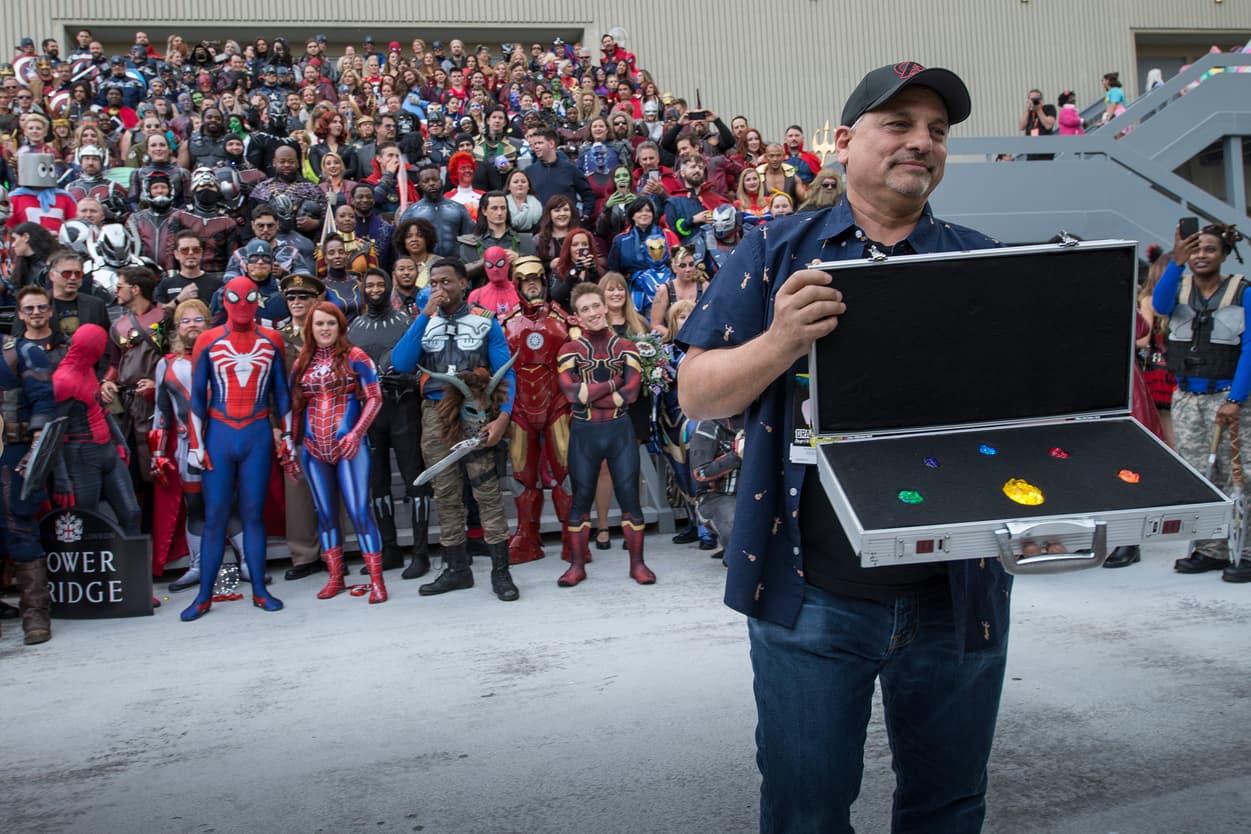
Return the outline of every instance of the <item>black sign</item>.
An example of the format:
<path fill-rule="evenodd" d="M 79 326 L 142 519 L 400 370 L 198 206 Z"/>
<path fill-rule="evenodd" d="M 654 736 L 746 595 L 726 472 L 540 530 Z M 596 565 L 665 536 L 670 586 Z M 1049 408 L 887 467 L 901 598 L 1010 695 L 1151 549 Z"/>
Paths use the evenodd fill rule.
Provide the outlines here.
<path fill-rule="evenodd" d="M 48 579 L 54 617 L 69 619 L 115 618 L 152 615 L 151 543 L 148 536 L 129 538 L 109 519 L 95 512 L 74 508 L 52 512 L 40 521 L 40 537 L 47 556 Z"/>

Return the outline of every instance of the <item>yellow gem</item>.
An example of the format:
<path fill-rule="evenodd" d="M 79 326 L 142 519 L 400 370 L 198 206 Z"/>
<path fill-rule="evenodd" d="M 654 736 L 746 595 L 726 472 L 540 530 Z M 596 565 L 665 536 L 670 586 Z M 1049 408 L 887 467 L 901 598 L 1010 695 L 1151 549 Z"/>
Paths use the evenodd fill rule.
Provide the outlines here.
<path fill-rule="evenodd" d="M 1017 503 L 1028 506 L 1035 506 L 1043 504 L 1045 500 L 1041 489 L 1022 479 L 1009 479 L 1003 488 L 1004 494 L 1011 500 Z"/>

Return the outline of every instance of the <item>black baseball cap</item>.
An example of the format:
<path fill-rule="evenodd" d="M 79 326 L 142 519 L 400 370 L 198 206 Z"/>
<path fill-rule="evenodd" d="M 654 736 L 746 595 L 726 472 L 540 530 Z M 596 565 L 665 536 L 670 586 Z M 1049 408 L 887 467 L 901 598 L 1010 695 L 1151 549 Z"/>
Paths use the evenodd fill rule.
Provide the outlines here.
<path fill-rule="evenodd" d="M 940 68 L 927 68 L 916 62 L 906 61 L 878 68 L 866 74 L 846 101 L 841 115 L 841 125 L 850 126 L 863 115 L 881 106 L 903 89 L 912 86 L 922 86 L 931 89 L 943 99 L 947 110 L 949 124 L 954 125 L 967 119 L 971 112 L 971 100 L 965 83 L 952 71 Z"/>

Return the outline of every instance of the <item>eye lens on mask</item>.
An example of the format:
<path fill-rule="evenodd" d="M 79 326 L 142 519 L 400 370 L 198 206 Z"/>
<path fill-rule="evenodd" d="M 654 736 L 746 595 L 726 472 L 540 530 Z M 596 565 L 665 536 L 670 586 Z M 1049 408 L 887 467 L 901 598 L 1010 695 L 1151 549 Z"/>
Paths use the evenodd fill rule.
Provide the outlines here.
<path fill-rule="evenodd" d="M 238 295 L 233 291 L 227 291 L 226 296 L 227 300 L 233 303 L 237 303 L 240 299 Z"/>
<path fill-rule="evenodd" d="M 492 266 L 496 268 L 501 268 L 505 267 L 508 263 L 507 257 L 503 257 L 496 261 L 492 262 L 487 262 L 487 266 Z"/>

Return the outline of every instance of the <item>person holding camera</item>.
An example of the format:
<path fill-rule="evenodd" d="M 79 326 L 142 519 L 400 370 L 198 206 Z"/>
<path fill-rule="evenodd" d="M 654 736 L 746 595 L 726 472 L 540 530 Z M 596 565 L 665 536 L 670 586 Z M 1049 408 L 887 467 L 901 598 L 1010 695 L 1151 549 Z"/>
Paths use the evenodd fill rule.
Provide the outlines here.
<path fill-rule="evenodd" d="M 1019 128 L 1026 136 L 1040 136 L 1051 135 L 1055 129 L 1057 118 L 1057 111 L 1053 105 L 1043 103 L 1043 94 L 1037 89 L 1031 89 L 1027 96 L 1026 108 L 1019 122 Z M 1027 154 L 1026 160 L 1042 160 L 1054 158 L 1052 154 Z"/>
<path fill-rule="evenodd" d="M 1019 129 L 1029 136 L 1039 136 L 1052 134 L 1055 127 L 1057 115 L 1055 107 L 1050 104 L 1044 104 L 1042 93 L 1037 89 L 1031 89 L 1027 96 L 1026 108 L 1020 120 Z"/>
<path fill-rule="evenodd" d="M 553 263 L 550 284 L 551 300 L 567 310 L 572 311 L 571 302 L 571 293 L 575 286 L 582 283 L 597 283 L 602 274 L 596 255 L 593 237 L 588 230 L 579 228 L 571 231 L 564 241 L 560 254 Z"/>
<path fill-rule="evenodd" d="M 1249 285 L 1243 274 L 1227 273 L 1222 268 L 1231 253 L 1241 263 L 1242 259 L 1235 246 L 1244 238 L 1232 225 L 1212 224 L 1199 228 L 1195 217 L 1181 218 L 1175 233 L 1171 258 L 1152 293 L 1152 305 L 1157 314 L 1169 318 L 1166 361 L 1177 382 L 1171 405 L 1178 454 L 1199 471 L 1210 469 L 1209 478 L 1228 495 L 1234 487 L 1232 466 L 1241 466 L 1245 478 L 1251 477 L 1245 453 L 1235 462 L 1230 440 L 1221 438 L 1215 453 L 1210 445 L 1218 424 L 1226 434 L 1236 425 L 1243 435 L 1251 435 L 1251 423 L 1244 405 L 1251 394 L 1251 329 L 1246 328 L 1245 294 Z M 1245 544 L 1240 554 L 1230 554 L 1226 538 L 1194 540 L 1188 555 L 1173 562 L 1175 571 L 1186 575 L 1221 570 L 1224 582 L 1251 583 L 1251 545 Z"/>

